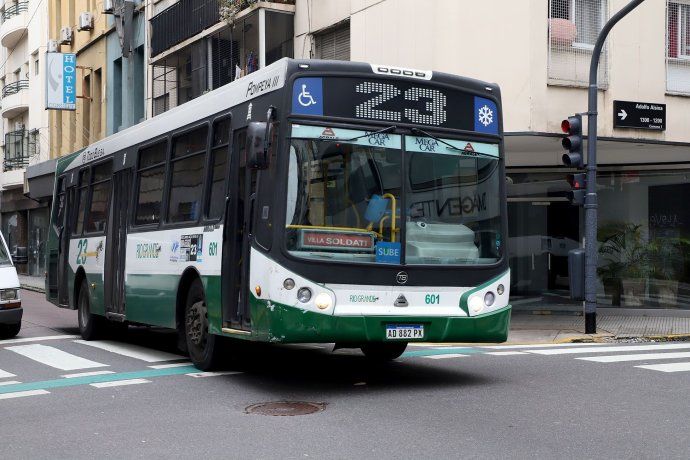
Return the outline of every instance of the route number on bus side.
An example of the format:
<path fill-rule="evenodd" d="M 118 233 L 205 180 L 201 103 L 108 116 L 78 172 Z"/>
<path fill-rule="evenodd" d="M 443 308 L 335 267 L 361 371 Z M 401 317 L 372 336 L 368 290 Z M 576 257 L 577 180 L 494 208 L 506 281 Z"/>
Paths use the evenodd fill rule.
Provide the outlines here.
<path fill-rule="evenodd" d="M 438 294 L 427 294 L 425 297 L 425 302 L 427 305 L 431 305 L 440 304 L 440 295 Z"/>
<path fill-rule="evenodd" d="M 78 243 L 77 250 L 78 248 L 78 253 L 76 261 L 77 265 L 85 264 L 86 262 L 86 255 L 88 243 L 88 239 L 81 239 Z"/>

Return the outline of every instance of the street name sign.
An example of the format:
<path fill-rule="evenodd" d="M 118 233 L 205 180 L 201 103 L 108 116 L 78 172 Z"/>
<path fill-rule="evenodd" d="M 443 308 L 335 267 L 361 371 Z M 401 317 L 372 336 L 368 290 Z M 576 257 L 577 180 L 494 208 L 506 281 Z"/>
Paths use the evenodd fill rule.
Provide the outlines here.
<path fill-rule="evenodd" d="M 641 102 L 623 101 L 614 100 L 614 128 L 625 128 L 642 129 L 664 131 L 666 127 L 666 105 L 662 104 Z"/>

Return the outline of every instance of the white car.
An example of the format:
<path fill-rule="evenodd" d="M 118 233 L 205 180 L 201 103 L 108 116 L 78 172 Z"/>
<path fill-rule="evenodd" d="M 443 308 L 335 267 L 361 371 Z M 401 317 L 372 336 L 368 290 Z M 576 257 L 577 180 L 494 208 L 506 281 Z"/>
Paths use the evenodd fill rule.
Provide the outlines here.
<path fill-rule="evenodd" d="M 15 336 L 20 332 L 23 312 L 19 291 L 20 285 L 16 270 L 13 264 L 6 244 L 4 238 L 0 232 L 0 339 L 7 339 Z"/>

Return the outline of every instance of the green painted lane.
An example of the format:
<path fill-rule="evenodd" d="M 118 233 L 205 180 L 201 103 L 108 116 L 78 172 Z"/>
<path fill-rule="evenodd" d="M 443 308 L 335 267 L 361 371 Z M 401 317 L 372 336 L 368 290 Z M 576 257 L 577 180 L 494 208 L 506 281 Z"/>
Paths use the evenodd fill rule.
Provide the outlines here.
<path fill-rule="evenodd" d="M 13 384 L 13 385 L 0 386 L 0 394 L 13 393 L 15 392 L 37 390 L 45 390 L 57 388 L 85 385 L 96 383 L 111 382 L 125 380 L 147 378 L 152 378 L 201 372 L 193 366 L 184 366 L 180 367 L 161 369 L 148 369 L 140 371 L 79 377 L 69 378 Z"/>
<path fill-rule="evenodd" d="M 487 353 L 483 350 L 480 350 L 475 348 L 467 347 L 444 347 L 440 348 L 432 348 L 421 350 L 408 351 L 404 353 L 401 357 L 406 358 L 421 357 L 450 354 L 480 354 Z"/>

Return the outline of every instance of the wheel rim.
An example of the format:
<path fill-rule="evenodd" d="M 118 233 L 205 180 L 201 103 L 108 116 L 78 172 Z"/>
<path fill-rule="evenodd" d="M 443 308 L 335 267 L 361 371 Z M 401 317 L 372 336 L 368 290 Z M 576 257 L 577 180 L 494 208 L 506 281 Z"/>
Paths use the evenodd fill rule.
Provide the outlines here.
<path fill-rule="evenodd" d="M 208 323 L 206 315 L 206 310 L 203 301 L 195 302 L 187 311 L 186 320 L 186 328 L 187 334 L 192 344 L 201 349 L 205 348 L 207 340 L 207 328 Z"/>

